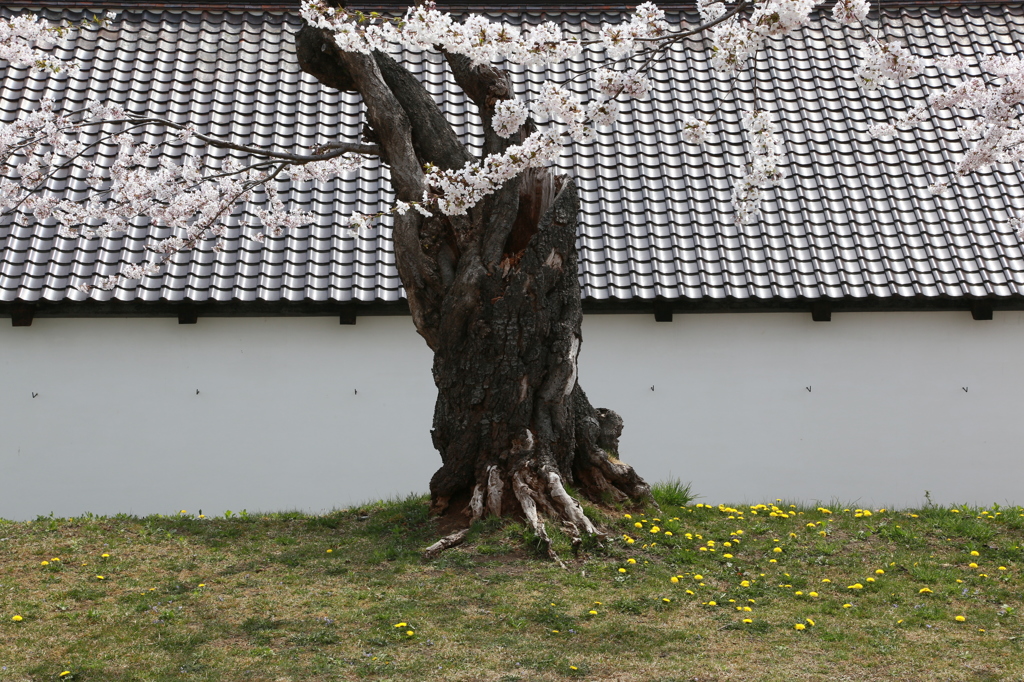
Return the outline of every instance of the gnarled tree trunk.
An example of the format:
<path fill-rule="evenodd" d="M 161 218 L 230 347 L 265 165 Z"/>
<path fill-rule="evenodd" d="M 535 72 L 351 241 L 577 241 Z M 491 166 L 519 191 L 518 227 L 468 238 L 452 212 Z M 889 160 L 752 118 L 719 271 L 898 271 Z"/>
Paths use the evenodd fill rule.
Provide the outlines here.
<path fill-rule="evenodd" d="M 565 488 L 569 483 L 593 501 L 642 500 L 651 494 L 646 483 L 616 456 L 623 421 L 611 410 L 593 408 L 576 380 L 582 316 L 576 250 L 578 199 L 573 181 L 538 169 L 511 181 L 464 216 L 424 218 L 413 210 L 395 219 L 394 236 L 397 263 L 416 327 L 434 352 L 433 374 L 438 392 L 431 437 L 444 462 L 429 483 L 433 508 L 438 514 L 464 515 L 464 526 L 485 515 L 522 516 L 545 542 L 544 516 L 560 524 L 577 540 L 584 534 L 600 534 Z M 305 26 L 295 38 L 300 67 L 330 87 L 359 91 L 366 105 L 367 136 L 379 144 L 399 200 L 420 201 L 426 188 L 424 164 L 455 170 L 474 160 L 417 79 L 387 54 L 342 53 L 324 31 Z M 494 104 L 513 95 L 506 73 L 488 66 L 474 67 L 464 57 L 445 55 L 454 77 L 480 111 L 485 135 L 484 156 L 521 142 L 533 123 L 508 139 L 499 138 L 490 128 Z M 463 541 L 464 528 L 427 549 L 429 555 Z"/>

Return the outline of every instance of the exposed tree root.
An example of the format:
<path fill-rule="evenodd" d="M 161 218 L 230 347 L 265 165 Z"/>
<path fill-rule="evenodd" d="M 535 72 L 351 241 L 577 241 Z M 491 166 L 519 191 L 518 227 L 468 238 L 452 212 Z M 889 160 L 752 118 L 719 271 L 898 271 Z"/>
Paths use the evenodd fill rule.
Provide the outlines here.
<path fill-rule="evenodd" d="M 582 546 L 584 537 L 606 538 L 607 534 L 588 518 L 581 504 L 566 491 L 561 475 L 548 466 L 538 465 L 535 459 L 529 459 L 516 469 L 508 479 L 504 480 L 498 466 L 490 465 L 475 486 L 467 507 L 469 526 L 486 516 L 509 516 L 509 499 L 503 496 L 508 487 L 517 505 L 515 516 L 521 515 L 526 524 L 536 536 L 543 550 L 551 560 L 566 568 L 565 563 L 554 550 L 546 523 L 554 523 L 569 536 L 574 552 Z M 449 548 L 462 544 L 468 536 L 468 526 L 441 538 L 424 551 L 424 558 L 433 559 Z M 599 491 L 607 489 L 618 493 L 614 500 L 630 499 L 606 477 L 602 470 L 594 469 L 592 480 L 604 482 Z M 616 461 L 612 473 L 616 479 L 631 479 L 624 470 L 632 471 L 630 466 Z"/>

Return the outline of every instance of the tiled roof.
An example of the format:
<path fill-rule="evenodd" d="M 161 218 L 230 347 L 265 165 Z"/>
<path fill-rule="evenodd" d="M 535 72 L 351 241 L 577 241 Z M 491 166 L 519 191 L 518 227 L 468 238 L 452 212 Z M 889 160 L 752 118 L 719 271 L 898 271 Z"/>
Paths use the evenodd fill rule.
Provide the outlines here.
<path fill-rule="evenodd" d="M 585 300 L 735 301 L 747 307 L 789 300 L 1012 297 L 1024 296 L 1024 260 L 1021 243 L 1004 223 L 1013 206 L 1024 208 L 1024 173 L 1017 164 L 977 175 L 948 197 L 929 198 L 923 188 L 951 174 L 955 152 L 964 149 L 949 115 L 902 135 L 903 144 L 869 139 L 865 129 L 925 100 L 917 84 L 866 95 L 852 83 L 855 42 L 826 22 L 769 45 L 743 74 L 731 80 L 710 71 L 707 46 L 696 40 L 675 49 L 650 69 L 656 90 L 649 100 L 634 103 L 617 130 L 576 148 L 560 164 L 577 179 L 581 192 L 580 276 Z M 127 8 L 110 28 L 76 39 L 83 70 L 70 78 L 49 78 L 10 68 L 0 71 L 0 121 L 10 121 L 48 95 L 71 105 L 96 97 L 122 101 L 131 112 L 163 115 L 243 143 L 293 147 L 356 137 L 362 125 L 357 97 L 328 90 L 297 69 L 291 35 L 300 25 L 295 12 Z M 101 301 L 388 302 L 403 298 L 387 226 L 355 238 L 341 237 L 334 226 L 341 214 L 372 209 L 390 198 L 380 168 L 368 168 L 359 177 L 289 192 L 288 200 L 316 213 L 316 223 L 262 246 L 238 235 L 255 232 L 253 205 L 239 209 L 227 251 L 214 254 L 210 244 L 176 258 L 163 275 L 89 297 Z M 93 241 L 65 240 L 47 223 L 0 223 L 0 302 L 85 301 L 74 286 L 143 259 L 146 240 L 167 235 L 141 224 L 123 237 Z M 981 6 L 923 6 L 884 9 L 884 27 L 924 54 L 1020 53 L 1024 30 L 1024 7 L 1018 3 Z M 730 185 L 746 162 L 736 111 L 754 105 L 771 109 L 782 124 L 788 179 L 769 194 L 761 219 L 753 226 L 736 226 L 731 218 Z M 480 138 L 467 106 L 435 55 L 409 55 L 408 64 L 440 99 L 459 133 L 475 146 Z M 582 30 L 615 15 L 605 10 L 556 12 L 527 11 L 525 21 L 560 18 L 573 30 Z M 688 113 L 714 121 L 715 136 L 703 149 L 681 143 L 680 118 Z M 526 90 L 542 81 L 541 74 L 517 70 L 515 78 Z M 61 180 L 51 191 L 83 198 L 83 183 L 68 187 Z M 49 19 L 79 17 L 78 10 L 43 10 Z M 569 66 L 570 76 L 590 66 L 583 58 Z"/>

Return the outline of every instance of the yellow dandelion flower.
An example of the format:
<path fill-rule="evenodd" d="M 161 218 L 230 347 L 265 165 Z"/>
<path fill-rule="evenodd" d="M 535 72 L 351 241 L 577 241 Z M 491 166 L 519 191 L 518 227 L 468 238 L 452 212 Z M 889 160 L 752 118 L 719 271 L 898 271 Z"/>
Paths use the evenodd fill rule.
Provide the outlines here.
<path fill-rule="evenodd" d="M 884 575 L 885 571 L 882 569 L 876 569 L 875 572 L 876 575 Z"/>
<path fill-rule="evenodd" d="M 794 629 L 798 630 L 802 630 L 806 629 L 806 626 L 802 623 L 798 623 L 794 625 Z"/>
<path fill-rule="evenodd" d="M 65 676 L 71 675 L 71 672 L 69 671 L 63 671 L 57 676 L 60 678 L 67 677 Z"/>
<path fill-rule="evenodd" d="M 695 574 L 693 577 L 694 580 L 698 581 L 703 580 L 703 576 L 699 574 Z"/>
<path fill-rule="evenodd" d="M 569 668 L 571 670 L 578 670 L 578 667 L 576 666 L 570 665 Z"/>
<path fill-rule="evenodd" d="M 961 615 L 957 615 L 954 620 L 957 622 L 965 622 L 966 620 L 965 616 Z"/>
<path fill-rule="evenodd" d="M 333 549 L 328 549 L 327 548 L 326 553 L 333 553 Z"/>
<path fill-rule="evenodd" d="M 636 564 L 636 560 L 634 558 L 630 558 L 626 560 L 628 564 Z"/>
<path fill-rule="evenodd" d="M 732 554 L 726 553 L 724 555 L 723 553 L 723 558 L 730 559 L 734 558 Z"/>
<path fill-rule="evenodd" d="M 931 594 L 932 590 L 926 587 L 919 589 L 919 594 Z"/>
<path fill-rule="evenodd" d="M 842 608 L 851 608 L 852 606 L 852 604 L 848 603 L 846 603 L 842 605 Z"/>
<path fill-rule="evenodd" d="M 672 576 L 669 581 L 675 584 L 676 584 L 679 582 L 679 578 L 675 576 Z"/>
<path fill-rule="evenodd" d="M 199 588 L 203 588 L 207 586 L 206 585 L 205 583 L 199 583 L 198 586 Z"/>
<path fill-rule="evenodd" d="M 808 618 L 805 619 L 806 623 L 811 626 L 815 626 L 815 624 L 814 620 L 808 617 Z"/>
<path fill-rule="evenodd" d="M 801 591 L 796 591 L 794 594 L 797 596 L 802 596 L 803 594 L 803 592 Z"/>
<path fill-rule="evenodd" d="M 976 563 L 973 562 L 969 564 L 970 569 L 971 568 L 977 568 L 980 566 Z"/>
<path fill-rule="evenodd" d="M 636 522 L 635 524 L 634 522 L 634 527 L 638 528 L 642 528 L 643 526 L 644 525 L 640 522 Z"/>
<path fill-rule="evenodd" d="M 686 594 L 689 595 L 693 595 L 696 593 L 691 590 L 686 590 Z"/>
<path fill-rule="evenodd" d="M 771 559 L 770 558 L 769 563 L 777 563 L 779 562 L 775 559 Z"/>
<path fill-rule="evenodd" d="M 631 515 L 627 513 L 628 514 L 624 514 L 624 518 L 627 519 L 632 519 L 632 517 Z"/>
<path fill-rule="evenodd" d="M 407 630 L 405 634 L 410 637 L 414 635 L 414 631 L 410 630 Z"/>
<path fill-rule="evenodd" d="M 23 617 L 20 615 L 16 615 L 12 616 L 11 620 L 15 622 L 19 622 L 23 620 Z"/>
<path fill-rule="evenodd" d="M 667 598 L 662 598 L 662 601 L 665 603 L 670 603 L 671 601 L 671 599 Z"/>
<path fill-rule="evenodd" d="M 1007 567 L 1003 566 L 999 566 L 997 570 L 1004 571 L 1008 570 Z"/>
<path fill-rule="evenodd" d="M 44 560 L 40 562 L 41 567 L 42 566 L 46 566 L 49 565 L 49 562 Z"/>
<path fill-rule="evenodd" d="M 811 591 L 813 592 L 809 592 L 809 596 L 815 598 L 819 596 L 817 592 Z"/>
<path fill-rule="evenodd" d="M 752 608 L 748 606 L 743 606 L 742 609 L 745 612 L 751 612 L 752 610 Z"/>
<path fill-rule="evenodd" d="M 872 583 L 875 582 L 875 579 L 871 577 L 870 577 L 866 579 L 866 582 Z"/>
<path fill-rule="evenodd" d="M 595 610 L 591 610 L 587 613 L 590 615 L 598 615 L 598 612 Z"/>
<path fill-rule="evenodd" d="M 864 586 L 860 583 L 856 583 L 847 587 L 847 589 L 855 589 L 860 590 L 858 589 L 863 589 Z"/>
<path fill-rule="evenodd" d="M 830 583 L 833 581 L 829 580 L 831 579 L 825 578 L 820 581 L 823 583 Z"/>
<path fill-rule="evenodd" d="M 749 624 L 753 622 L 752 619 L 746 618 L 748 619 L 743 619 L 742 622 L 746 624 Z"/>
<path fill-rule="evenodd" d="M 96 575 L 96 579 L 100 580 L 104 580 L 106 579 L 105 576 L 100 575 Z"/>
<path fill-rule="evenodd" d="M 101 555 L 101 558 L 109 558 L 110 556 L 109 554 L 105 553 Z"/>
<path fill-rule="evenodd" d="M 556 629 L 551 631 L 553 634 L 557 634 L 561 632 L 560 631 Z"/>
<path fill-rule="evenodd" d="M 710 606 L 717 606 L 717 602 L 712 600 L 712 601 L 707 602 L 707 605 Z"/>
<path fill-rule="evenodd" d="M 782 553 L 782 551 L 783 551 L 781 547 L 774 547 L 772 551 L 775 553 Z"/>
<path fill-rule="evenodd" d="M 979 552 L 974 550 L 973 549 L 970 553 L 970 554 L 972 557 L 976 557 L 980 556 Z"/>
<path fill-rule="evenodd" d="M 748 580 L 744 580 L 740 582 L 740 586 L 743 587 L 748 587 L 750 586 L 750 582 Z"/>
<path fill-rule="evenodd" d="M 618 571 L 620 573 L 625 573 L 628 571 L 624 568 L 619 568 Z"/>
<path fill-rule="evenodd" d="M 408 626 L 409 625 L 405 622 L 401 622 L 394 625 L 393 627 L 398 628 L 403 628 Z M 554 605 L 553 603 L 552 606 Z"/>
<path fill-rule="evenodd" d="M 660 532 L 660 527 L 656 526 L 652 526 L 649 532 L 653 534 L 656 534 Z"/>

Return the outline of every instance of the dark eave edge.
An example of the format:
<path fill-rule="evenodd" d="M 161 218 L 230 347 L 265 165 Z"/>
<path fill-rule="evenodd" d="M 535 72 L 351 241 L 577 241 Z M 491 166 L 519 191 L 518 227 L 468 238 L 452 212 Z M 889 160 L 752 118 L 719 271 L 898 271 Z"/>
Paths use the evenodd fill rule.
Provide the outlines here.
<path fill-rule="evenodd" d="M 980 311 L 1024 311 L 1024 295 L 1001 297 L 899 297 L 756 299 L 608 299 L 604 300 L 584 299 L 583 308 L 585 314 L 654 314 L 671 317 L 672 314 L 810 312 L 817 317 L 833 313 L 969 311 L 976 314 Z M 151 302 L 129 301 L 17 301 L 0 303 L 0 318 L 28 318 L 181 317 L 183 313 L 196 317 L 315 317 L 404 316 L 410 313 L 405 299 L 397 302 L 238 301 L 220 302 L 161 301 Z"/>

